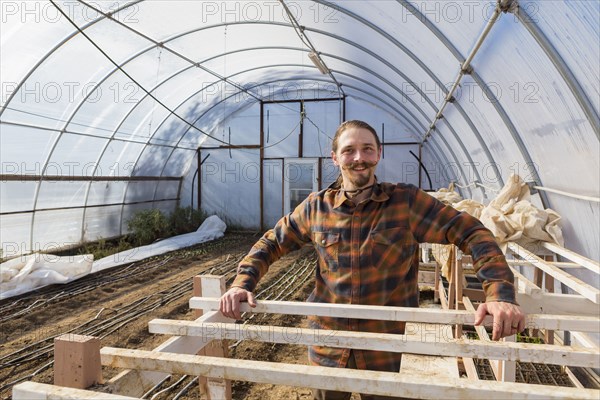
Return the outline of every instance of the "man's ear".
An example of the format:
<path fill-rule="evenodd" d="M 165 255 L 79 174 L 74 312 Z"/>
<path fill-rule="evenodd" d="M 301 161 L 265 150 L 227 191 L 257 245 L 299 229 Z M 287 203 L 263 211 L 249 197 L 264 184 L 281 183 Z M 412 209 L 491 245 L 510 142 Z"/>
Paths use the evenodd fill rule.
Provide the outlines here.
<path fill-rule="evenodd" d="M 339 161 L 337 158 L 337 157 L 334 151 L 331 151 L 331 157 L 334 164 L 334 165 L 339 167 L 340 166 Z"/>

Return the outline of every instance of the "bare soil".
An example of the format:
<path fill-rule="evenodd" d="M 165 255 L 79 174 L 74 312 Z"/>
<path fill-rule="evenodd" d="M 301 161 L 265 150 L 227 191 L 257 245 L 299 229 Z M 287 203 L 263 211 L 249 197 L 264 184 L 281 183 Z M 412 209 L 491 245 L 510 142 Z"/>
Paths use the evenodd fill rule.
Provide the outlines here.
<path fill-rule="evenodd" d="M 151 349 L 165 341 L 168 337 L 148 333 L 147 323 L 155 318 L 185 319 L 194 320 L 193 312 L 188 306 L 193 276 L 215 270 L 225 263 L 238 259 L 246 253 L 259 236 L 251 233 L 226 234 L 223 239 L 194 248 L 165 255 L 169 259 L 159 267 L 113 283 L 105 282 L 89 291 L 64 298 L 58 301 L 51 301 L 24 314 L 0 323 L 0 388 L 27 376 L 54 359 L 52 353 L 30 355 L 31 361 L 22 360 L 6 366 L 11 354 L 31 345 L 38 349 L 46 347 L 51 350 L 53 337 L 72 330 L 79 332 L 91 321 L 108 320 L 117 315 L 122 308 L 146 298 L 150 301 L 167 297 L 161 294 L 165 289 L 184 282 L 189 282 L 189 290 L 179 298 L 165 301 L 150 312 L 120 326 L 101 338 L 101 345 L 140 349 Z M 245 359 L 294 363 L 306 363 L 306 350 L 304 346 L 266 344 L 244 341 L 230 350 L 230 357 Z M 233 399 L 312 399 L 310 389 L 278 387 L 242 382 L 233 382 Z M 312 256 L 312 249 L 305 248 L 284 257 L 272 266 L 257 290 L 268 286 L 301 256 Z M 302 318 L 293 316 L 270 316 L 259 323 L 291 326 L 302 324 Z M 31 304 L 36 300 L 52 298 L 57 285 L 21 297 L 21 303 Z M 286 299 L 304 301 L 312 289 L 312 280 L 310 279 L 302 286 L 291 289 Z M 50 367 L 26 379 L 46 383 L 53 383 L 53 368 Z M 202 399 L 198 386 L 194 385 L 182 399 Z M 0 302 L 0 307 L 15 303 L 15 311 L 24 306 L 16 302 L 20 298 L 11 298 Z M 86 277 L 61 287 L 64 291 L 76 283 L 80 285 L 88 279 L 92 284 L 97 277 Z M 105 369 L 103 373 L 105 381 L 115 375 L 117 371 Z M 5 387 L 0 393 L 2 399 L 10 398 L 10 387 Z M 157 398 L 170 398 L 173 394 Z"/>

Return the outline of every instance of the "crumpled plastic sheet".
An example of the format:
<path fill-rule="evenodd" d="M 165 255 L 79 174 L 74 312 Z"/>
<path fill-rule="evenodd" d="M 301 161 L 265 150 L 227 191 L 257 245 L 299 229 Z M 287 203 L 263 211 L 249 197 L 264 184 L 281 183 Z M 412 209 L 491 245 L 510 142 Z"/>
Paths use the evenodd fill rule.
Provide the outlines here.
<path fill-rule="evenodd" d="M 128 250 L 94 261 L 92 254 L 61 257 L 49 254 L 37 253 L 12 259 L 0 264 L 0 300 L 18 295 L 49 285 L 70 282 L 90 274 L 106 269 L 141 260 L 153 256 L 217 239 L 223 236 L 227 226 L 218 216 L 211 216 L 204 221 L 196 232 L 189 233 L 173 237 L 148 245 Z"/>

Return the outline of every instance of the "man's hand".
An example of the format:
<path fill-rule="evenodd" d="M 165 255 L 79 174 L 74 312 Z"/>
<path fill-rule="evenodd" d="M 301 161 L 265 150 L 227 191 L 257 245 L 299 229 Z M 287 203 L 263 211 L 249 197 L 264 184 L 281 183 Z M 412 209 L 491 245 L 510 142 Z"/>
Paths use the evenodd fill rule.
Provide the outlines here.
<path fill-rule="evenodd" d="M 493 316 L 493 331 L 492 340 L 496 341 L 503 337 L 510 336 L 523 331 L 525 327 L 525 314 L 521 311 L 520 307 L 514 304 L 505 302 L 488 302 L 479 305 L 475 315 L 475 325 L 480 325 L 483 321 L 486 315 L 489 314 Z"/>
<path fill-rule="evenodd" d="M 232 318 L 237 320 L 241 319 L 240 308 L 240 303 L 247 301 L 251 307 L 257 307 L 253 293 L 239 287 L 231 287 L 220 299 L 219 311 L 226 317 Z"/>

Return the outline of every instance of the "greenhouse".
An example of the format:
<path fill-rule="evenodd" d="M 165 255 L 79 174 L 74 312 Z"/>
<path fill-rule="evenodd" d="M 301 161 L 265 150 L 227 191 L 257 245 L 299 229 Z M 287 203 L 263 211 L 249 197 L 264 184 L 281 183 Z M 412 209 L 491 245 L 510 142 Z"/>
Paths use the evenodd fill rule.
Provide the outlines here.
<path fill-rule="evenodd" d="M 0 1 L 0 242 L 0 398 L 103 398 L 312 399 L 320 391 L 411 398 L 599 398 L 600 362 L 600 0 L 372 0 L 368 1 L 276 0 L 82 0 Z M 495 327 L 473 323 L 477 307 L 501 302 L 524 312 L 499 342 Z M 242 317 L 225 312 L 223 302 L 232 287 L 256 294 L 257 309 L 242 304 Z M 392 372 L 368 367 L 382 353 L 404 355 Z M 339 352 L 345 371 L 326 364 Z M 405 198 L 380 215 L 372 208 Z M 498 250 L 473 232 L 484 228 Z M 315 328 L 314 318 L 336 322 Z"/>

